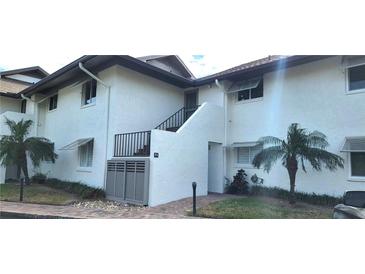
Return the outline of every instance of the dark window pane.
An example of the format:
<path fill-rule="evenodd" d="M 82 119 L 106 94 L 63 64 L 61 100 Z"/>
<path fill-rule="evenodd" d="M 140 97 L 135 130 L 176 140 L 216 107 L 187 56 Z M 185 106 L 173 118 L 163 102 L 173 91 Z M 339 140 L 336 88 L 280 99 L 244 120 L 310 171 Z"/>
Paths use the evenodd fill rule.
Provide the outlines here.
<path fill-rule="evenodd" d="M 351 155 L 351 174 L 352 176 L 356 176 L 365 177 L 365 152 L 352 152 Z"/>
<path fill-rule="evenodd" d="M 258 87 L 251 90 L 251 99 L 259 98 L 263 97 L 263 81 L 261 81 Z"/>
<path fill-rule="evenodd" d="M 95 102 L 96 94 L 97 83 L 96 80 L 91 80 L 83 84 L 83 89 L 82 87 L 83 95 L 83 104 L 85 105 L 90 104 Z"/>
<path fill-rule="evenodd" d="M 91 98 L 95 98 L 96 96 L 97 83 L 96 80 L 92 80 L 91 86 L 92 84 L 91 90 L 92 88 L 91 97 Z"/>
<path fill-rule="evenodd" d="M 246 90 L 244 91 L 239 91 L 238 94 L 238 101 L 246 100 L 250 99 L 250 90 Z"/>
<path fill-rule="evenodd" d="M 53 110 L 57 108 L 57 105 L 58 95 L 53 95 L 55 96 L 50 97 L 49 106 L 49 110 Z"/>
<path fill-rule="evenodd" d="M 90 103 L 90 89 L 91 85 L 90 81 L 89 81 L 85 83 L 83 88 L 84 92 L 84 103 L 85 105 Z"/>
<path fill-rule="evenodd" d="M 49 110 L 52 110 L 53 108 L 53 97 L 50 97 L 49 104 Z"/>
<path fill-rule="evenodd" d="M 22 100 L 21 103 L 21 113 L 26 113 L 26 102 L 27 104 L 26 100 Z"/>
<path fill-rule="evenodd" d="M 365 89 L 365 65 L 360 65 L 362 66 L 358 66 L 349 68 L 349 88 L 350 90 Z"/>

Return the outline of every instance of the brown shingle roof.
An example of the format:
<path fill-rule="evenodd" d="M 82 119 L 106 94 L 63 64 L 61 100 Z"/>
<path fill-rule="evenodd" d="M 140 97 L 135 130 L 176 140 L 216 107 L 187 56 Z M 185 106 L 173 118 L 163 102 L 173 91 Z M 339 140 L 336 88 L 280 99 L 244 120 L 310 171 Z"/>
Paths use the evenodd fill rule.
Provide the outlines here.
<path fill-rule="evenodd" d="M 220 72 L 207 76 L 208 77 L 220 76 L 234 72 L 242 71 L 247 69 L 256 67 L 262 65 L 277 61 L 277 60 L 285 58 L 289 57 L 288 56 L 280 55 L 270 55 L 270 56 L 256 60 L 246 63 L 236 66 Z"/>

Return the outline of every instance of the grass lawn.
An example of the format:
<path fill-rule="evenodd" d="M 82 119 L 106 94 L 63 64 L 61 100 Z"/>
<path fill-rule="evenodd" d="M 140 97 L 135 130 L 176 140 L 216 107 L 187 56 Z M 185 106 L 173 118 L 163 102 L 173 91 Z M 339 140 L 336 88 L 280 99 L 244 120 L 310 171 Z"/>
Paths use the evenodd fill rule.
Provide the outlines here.
<path fill-rule="evenodd" d="M 65 205 L 80 199 L 76 195 L 68 193 L 62 190 L 55 189 L 45 186 L 37 184 L 32 184 L 28 186 L 24 186 L 24 197 L 22 201 L 30 203 L 48 204 L 55 205 Z M 4 201 L 8 201 L 19 202 L 20 185 L 17 183 L 8 183 L 4 184 L 0 184 L 0 200 Z"/>
<path fill-rule="evenodd" d="M 298 203 L 295 205 L 291 205 L 286 201 L 274 198 L 262 197 L 243 197 L 241 198 L 232 198 L 212 203 L 205 207 L 197 209 L 197 216 L 201 217 L 223 219 L 327 219 L 332 217 L 333 207 L 318 206 L 302 203 Z"/>

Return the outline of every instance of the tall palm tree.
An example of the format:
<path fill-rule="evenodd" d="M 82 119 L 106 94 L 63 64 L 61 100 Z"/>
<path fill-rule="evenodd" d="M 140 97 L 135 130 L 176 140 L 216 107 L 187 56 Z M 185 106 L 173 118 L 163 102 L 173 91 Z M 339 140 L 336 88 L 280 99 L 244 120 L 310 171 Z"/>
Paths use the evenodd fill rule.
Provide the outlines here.
<path fill-rule="evenodd" d="M 254 167 L 259 168 L 263 165 L 265 171 L 269 172 L 273 164 L 279 159 L 281 159 L 282 164 L 288 171 L 290 182 L 290 203 L 295 204 L 295 186 L 296 176 L 298 169 L 298 164 L 300 164 L 304 172 L 306 172 L 305 162 L 309 162 L 315 171 L 321 171 L 323 167 L 331 171 L 335 171 L 338 167 L 343 168 L 344 166 L 344 159 L 337 155 L 329 152 L 326 149 L 329 145 L 327 138 L 324 134 L 318 131 L 308 132 L 306 129 L 300 128 L 299 124 L 294 123 L 289 126 L 286 140 L 282 140 L 276 137 L 268 136 L 260 138 L 258 142 L 264 146 L 263 150 L 256 155 L 253 160 Z M 274 146 L 266 147 L 265 146 L 270 144 Z"/>
<path fill-rule="evenodd" d="M 17 123 L 7 118 L 5 122 L 10 130 L 10 135 L 4 136 L 0 139 L 0 163 L 2 166 L 17 165 L 18 177 L 23 170 L 25 183 L 29 185 L 29 176 L 27 162 L 27 157 L 28 155 L 35 167 L 39 166 L 42 161 L 51 161 L 54 163 L 57 156 L 54 151 L 54 146 L 47 138 L 33 137 L 27 138 L 30 128 L 33 123 L 31 120 L 22 120 Z M 20 201 L 23 201 L 23 183 L 21 183 L 20 194 Z"/>

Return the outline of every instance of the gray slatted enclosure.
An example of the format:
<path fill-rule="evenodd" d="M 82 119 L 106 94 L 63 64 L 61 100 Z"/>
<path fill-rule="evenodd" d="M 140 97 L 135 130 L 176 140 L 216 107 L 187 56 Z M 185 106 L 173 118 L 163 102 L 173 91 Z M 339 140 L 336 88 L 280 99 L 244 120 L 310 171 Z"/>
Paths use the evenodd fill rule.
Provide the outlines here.
<path fill-rule="evenodd" d="M 143 205 L 148 205 L 149 179 L 149 159 L 135 159 L 127 158 L 129 159 L 109 160 L 107 164 L 106 195 L 108 199 L 124 202 Z"/>

